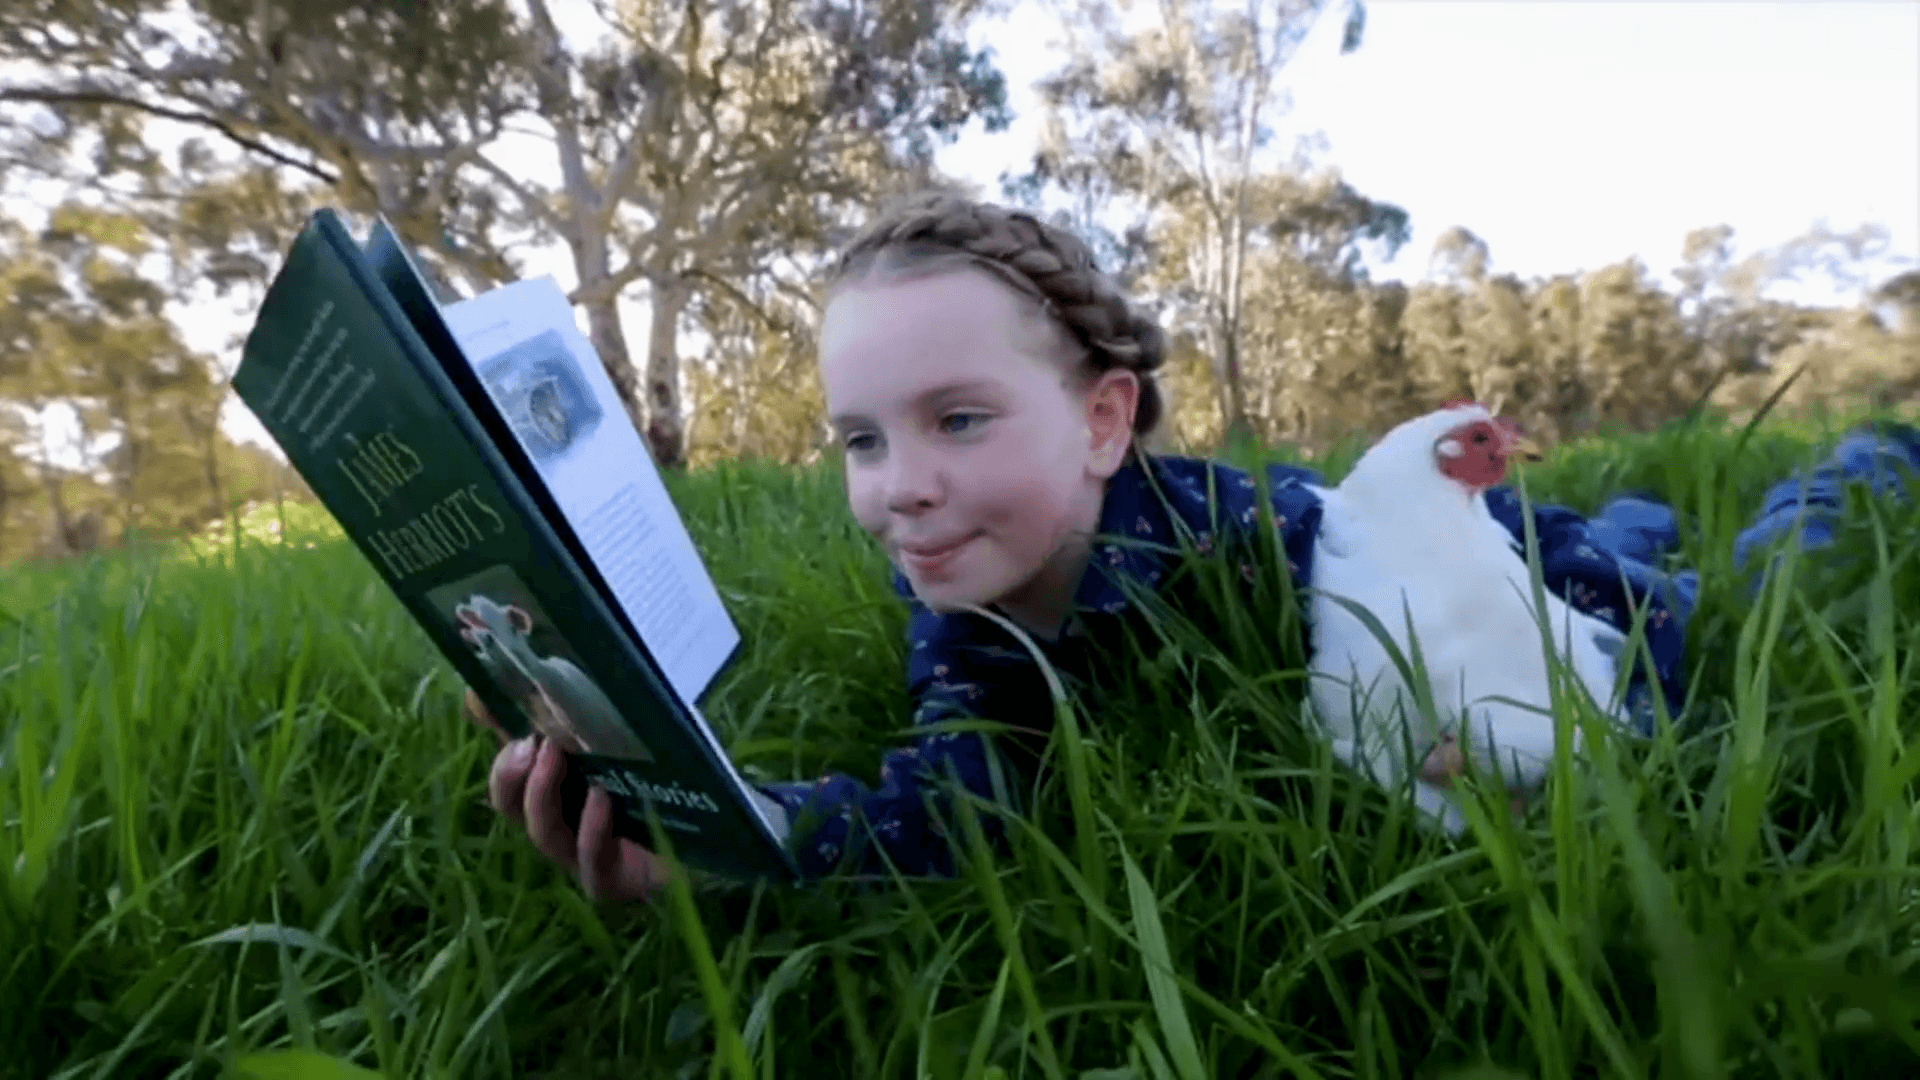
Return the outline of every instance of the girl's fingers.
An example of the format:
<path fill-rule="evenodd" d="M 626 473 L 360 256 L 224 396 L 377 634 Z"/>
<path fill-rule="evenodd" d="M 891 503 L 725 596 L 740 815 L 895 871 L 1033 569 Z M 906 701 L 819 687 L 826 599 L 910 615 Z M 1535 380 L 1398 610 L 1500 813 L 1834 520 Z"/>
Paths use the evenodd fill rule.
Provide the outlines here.
<path fill-rule="evenodd" d="M 576 865 L 577 849 L 576 838 L 565 822 L 561 807 L 560 786 L 566 766 L 564 754 L 551 740 L 541 739 L 529 772 L 521 805 L 529 838 L 541 853 L 555 862 L 568 866 Z"/>
<path fill-rule="evenodd" d="M 631 898 L 651 901 L 667 886 L 670 874 L 667 864 L 658 856 L 631 841 L 620 839 L 616 843 L 620 859 L 620 874 L 623 880 L 630 882 L 629 894 Z"/>
<path fill-rule="evenodd" d="M 596 787 L 590 790 L 582 814 L 579 838 L 578 863 L 582 887 L 590 899 L 600 903 L 617 903 L 650 899 L 665 883 L 664 868 L 656 856 L 632 841 L 615 836 L 612 826 L 612 801 L 605 791 Z"/>
<path fill-rule="evenodd" d="M 488 785 L 489 800 L 494 810 L 511 820 L 518 822 L 524 819 L 523 804 L 529 774 L 535 758 L 535 740 L 532 735 L 506 744 L 496 755 L 489 770 Z"/>
<path fill-rule="evenodd" d="M 1423 763 L 1420 772 L 1421 778 L 1436 786 L 1445 787 L 1465 771 L 1465 754 L 1460 750 L 1457 740 L 1451 736 L 1444 736 L 1430 751 Z"/>
<path fill-rule="evenodd" d="M 476 694 L 469 688 L 464 696 L 467 719 L 492 729 L 503 743 L 488 772 L 488 799 L 498 813 L 523 825 L 532 844 L 548 859 L 576 870 L 585 893 L 595 902 L 616 903 L 649 898 L 667 883 L 664 865 L 648 850 L 613 833 L 611 798 L 597 786 L 589 789 L 577 836 L 564 822 L 559 791 L 566 769 L 565 755 L 553 741 L 532 735 L 512 740 L 489 715 Z"/>
<path fill-rule="evenodd" d="M 576 851 L 580 882 L 588 898 L 596 902 L 606 902 L 609 898 L 603 895 L 613 868 L 610 861 L 611 836 L 609 799 L 604 791 L 595 786 L 589 788 L 581 814 Z"/>
<path fill-rule="evenodd" d="M 581 818 L 577 853 L 582 889 L 596 903 L 616 903 L 630 898 L 631 883 L 620 880 L 621 861 L 618 843 L 611 826 L 611 800 L 604 790 L 594 787 L 589 790 Z"/>

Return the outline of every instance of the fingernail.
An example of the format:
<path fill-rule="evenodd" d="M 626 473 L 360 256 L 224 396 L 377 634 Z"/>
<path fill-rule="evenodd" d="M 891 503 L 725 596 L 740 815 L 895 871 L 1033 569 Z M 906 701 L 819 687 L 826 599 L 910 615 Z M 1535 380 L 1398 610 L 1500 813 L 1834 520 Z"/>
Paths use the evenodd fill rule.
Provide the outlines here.
<path fill-rule="evenodd" d="M 516 767 L 528 765 L 532 760 L 535 752 L 534 740 L 531 735 L 514 741 L 509 748 L 509 763 Z"/>

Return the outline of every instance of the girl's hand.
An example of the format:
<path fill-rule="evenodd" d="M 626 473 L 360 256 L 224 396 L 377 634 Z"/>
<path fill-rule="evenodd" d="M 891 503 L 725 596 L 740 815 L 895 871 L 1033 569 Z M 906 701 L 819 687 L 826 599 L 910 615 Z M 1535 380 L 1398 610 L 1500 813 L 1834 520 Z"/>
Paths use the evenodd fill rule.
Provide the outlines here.
<path fill-rule="evenodd" d="M 1437 787 L 1447 787 L 1465 771 L 1465 757 L 1453 734 L 1445 734 L 1435 743 L 1424 760 L 1419 774 L 1422 779 Z M 470 691 L 470 701 L 478 701 L 471 697 Z"/>
<path fill-rule="evenodd" d="M 1446 788 L 1465 771 L 1466 761 L 1464 753 L 1460 748 L 1455 735 L 1446 734 L 1432 747 L 1423 762 L 1419 774 L 1421 779 L 1437 787 Z M 1524 795 L 1519 789 L 1510 789 L 1510 810 L 1516 819 L 1524 817 L 1525 809 Z"/>
<path fill-rule="evenodd" d="M 468 688 L 464 699 L 466 718 L 493 731 L 502 744 L 490 768 L 488 787 L 490 803 L 497 812 L 523 826 L 537 851 L 573 872 L 590 900 L 613 904 L 653 899 L 669 880 L 668 864 L 647 849 L 613 833 L 611 798 L 599 787 L 590 787 L 576 836 L 565 823 L 561 803 L 561 784 L 567 763 L 563 751 L 537 734 L 514 740 L 492 718 L 476 694 Z"/>

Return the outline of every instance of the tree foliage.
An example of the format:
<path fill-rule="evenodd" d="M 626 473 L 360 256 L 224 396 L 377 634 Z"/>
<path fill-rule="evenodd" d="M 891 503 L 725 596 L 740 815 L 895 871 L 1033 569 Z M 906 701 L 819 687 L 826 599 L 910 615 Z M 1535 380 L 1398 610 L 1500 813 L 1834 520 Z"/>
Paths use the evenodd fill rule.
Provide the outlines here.
<path fill-rule="evenodd" d="M 1159 0 L 1157 21 L 1139 28 L 1124 26 L 1115 6 L 1088 1 L 1070 9 L 1068 62 L 1037 86 L 1046 111 L 1042 140 L 1029 173 L 1009 185 L 1031 196 L 1051 186 L 1078 197 L 1083 204 L 1125 202 L 1149 230 L 1165 230 L 1168 220 L 1180 223 L 1179 255 L 1158 260 L 1163 267 L 1177 267 L 1178 285 L 1161 297 L 1183 330 L 1194 335 L 1211 364 L 1224 420 L 1231 429 L 1246 426 L 1248 403 L 1243 375 L 1249 270 L 1262 231 L 1274 240 L 1273 186 L 1286 175 L 1272 173 L 1273 119 L 1285 104 L 1277 95 L 1279 74 L 1328 6 L 1326 0 L 1259 0 L 1237 5 L 1204 0 Z M 1350 20 L 1344 48 L 1357 47 L 1361 21 Z M 1300 219 L 1303 234 L 1324 231 L 1325 223 Z M 1320 208 L 1338 215 L 1336 200 L 1321 199 Z"/>
<path fill-rule="evenodd" d="M 32 553 L 61 554 L 90 548 L 111 537 L 181 535 L 225 514 L 235 500 L 259 495 L 271 461 L 256 451 L 234 446 L 218 427 L 226 389 L 211 358 L 188 349 L 168 311 L 167 274 L 152 271 L 153 264 L 169 267 L 164 246 L 137 217 L 70 200 L 54 208 L 37 233 L 14 222 L 0 223 L 0 437 L 7 452 L 0 463 L 0 558 Z M 52 406 L 69 407 L 79 430 L 72 446 L 56 446 L 45 426 L 32 424 Z"/>
<path fill-rule="evenodd" d="M 44 223 L 0 220 L 0 443 L 18 450 L 0 454 L 0 557 L 67 550 L 129 533 L 176 534 L 296 482 L 267 455 L 220 435 L 226 363 L 187 346 L 182 313 L 218 301 L 248 312 L 307 213 L 322 201 L 394 222 L 451 298 L 522 276 L 538 246 L 565 253 L 591 340 L 663 465 L 743 456 L 809 462 L 826 446 L 812 349 L 819 313 L 811 274 L 882 196 L 938 180 L 931 154 L 969 122 L 1007 123 L 1000 72 L 966 37 L 991 0 L 868 5 L 849 0 L 599 0 L 565 9 L 544 0 L 259 5 L 226 0 L 23 0 L 0 7 L 0 196 L 53 208 Z M 1064 64 L 1038 86 L 1045 116 L 1030 169 L 1001 179 L 1002 194 L 1071 225 L 1169 330 L 1167 448 L 1212 449 L 1235 432 L 1314 450 L 1376 433 L 1449 397 L 1475 396 L 1549 437 L 1658 425 L 1700 407 L 1751 411 L 1802 368 L 1781 402 L 1788 409 L 1910 402 L 1920 391 L 1920 276 L 1863 277 L 1889 245 L 1884 228 L 1815 226 L 1786 245 L 1743 253 L 1725 224 L 1683 237 L 1669 288 L 1640 260 L 1523 281 L 1465 224 L 1439 233 L 1422 280 L 1373 282 L 1366 266 L 1409 242 L 1407 212 L 1277 143 L 1286 65 L 1314 26 L 1345 11 L 1342 51 L 1360 47 L 1365 9 L 1321 0 L 1161 0 L 1140 19 L 1094 0 L 1054 0 L 1070 34 Z M 30 418 L 59 403 L 75 409 L 84 453 L 58 459 Z M 1773 298 L 1776 284 L 1822 278 L 1862 297 L 1857 306 L 1806 307 Z M 629 348 L 623 303 L 646 301 L 645 347 Z"/>
<path fill-rule="evenodd" d="M 1733 259 L 1731 228 L 1698 229 L 1683 242 L 1678 289 L 1667 290 L 1638 259 L 1531 280 L 1495 273 L 1487 244 L 1463 227 L 1438 236 L 1426 281 L 1382 284 L 1310 271 L 1288 252 L 1258 251 L 1250 262 L 1245 347 L 1249 427 L 1261 438 L 1321 450 L 1342 439 L 1370 437 L 1451 397 L 1471 397 L 1502 410 L 1546 438 L 1564 438 L 1611 430 L 1649 430 L 1706 406 L 1737 414 L 1758 408 L 1786 378 L 1807 367 L 1781 400 L 1786 409 L 1887 407 L 1913 404 L 1920 395 L 1920 321 L 1911 316 L 1916 292 L 1910 272 L 1886 281 L 1854 307 L 1810 307 L 1768 298 L 1769 287 L 1807 265 L 1806 251 L 1830 247 L 1822 226 L 1777 248 Z M 1190 361 L 1175 363 L 1169 377 L 1180 387 L 1172 418 L 1179 444 L 1202 448 L 1221 438 L 1226 425 L 1218 404 L 1193 391 L 1204 370 Z M 1842 259 L 1819 270 L 1840 281 L 1858 281 L 1858 266 Z"/>
<path fill-rule="evenodd" d="M 561 241 L 570 255 L 590 338 L 659 461 L 676 466 L 684 456 L 678 335 L 694 294 L 776 271 L 774 254 L 805 257 L 894 171 L 924 169 L 934 146 L 976 115 L 1004 124 L 1002 77 L 987 57 L 964 47 L 974 0 L 866 5 L 852 0 L 629 0 L 598 5 L 600 36 L 564 34 L 546 0 L 467 0 L 431 5 L 340 0 L 268 6 L 227 0 L 27 0 L 0 13 L 0 57 L 30 63 L 37 76 L 0 89 L 0 99 L 47 106 L 63 129 L 129 127 L 128 114 L 164 117 L 210 130 L 255 159 L 302 175 L 347 209 L 384 215 L 429 259 L 477 290 L 518 276 L 514 253 L 530 243 Z M 652 307 L 644 365 L 633 363 L 617 301 L 639 285 Z"/>

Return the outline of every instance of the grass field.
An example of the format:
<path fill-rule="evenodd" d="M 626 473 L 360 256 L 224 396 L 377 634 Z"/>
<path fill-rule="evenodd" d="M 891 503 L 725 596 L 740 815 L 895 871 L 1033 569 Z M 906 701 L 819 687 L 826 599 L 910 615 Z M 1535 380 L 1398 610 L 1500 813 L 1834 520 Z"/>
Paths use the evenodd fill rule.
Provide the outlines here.
<path fill-rule="evenodd" d="M 284 536 L 0 572 L 0 1076 L 483 1077 L 1041 1077 L 1089 1080 L 1278 1076 L 1912 1076 L 1920 1059 L 1920 921 L 1912 869 L 1920 582 L 1912 505 L 1863 502 L 1836 550 L 1790 567 L 1753 597 L 1725 554 L 1764 486 L 1815 453 L 1820 433 L 1772 426 L 1741 447 L 1734 429 L 1707 427 L 1569 445 L 1526 474 L 1532 496 L 1589 510 L 1613 490 L 1651 490 L 1680 508 L 1704 593 L 1690 632 L 1696 688 L 1686 716 L 1648 743 L 1599 739 L 1589 764 L 1562 769 L 1521 826 L 1488 816 L 1457 843 L 1416 829 L 1400 807 L 1334 768 L 1296 721 L 1299 688 L 1279 607 L 1241 612 L 1257 631 L 1208 645 L 1178 634 L 1140 658 L 1140 700 L 1069 714 L 1043 801 L 1009 855 L 954 882 L 701 892 L 696 935 L 669 904 L 599 911 L 483 806 L 490 742 L 458 717 L 459 686 L 361 558 L 313 513 L 291 513 Z M 900 677 L 903 618 L 879 555 L 845 518 L 835 474 L 740 465 L 673 479 L 677 496 L 748 641 L 709 711 L 745 769 L 768 778 L 871 769 L 908 714 Z"/>

